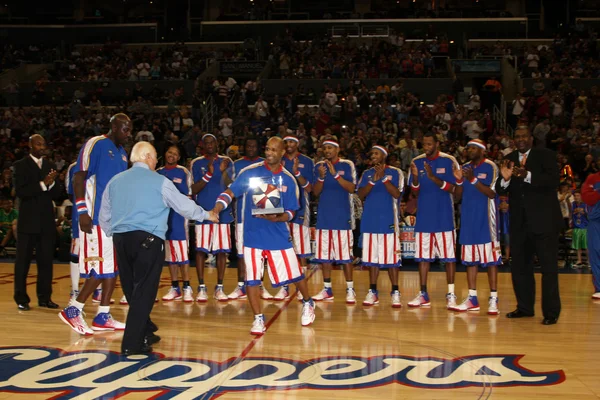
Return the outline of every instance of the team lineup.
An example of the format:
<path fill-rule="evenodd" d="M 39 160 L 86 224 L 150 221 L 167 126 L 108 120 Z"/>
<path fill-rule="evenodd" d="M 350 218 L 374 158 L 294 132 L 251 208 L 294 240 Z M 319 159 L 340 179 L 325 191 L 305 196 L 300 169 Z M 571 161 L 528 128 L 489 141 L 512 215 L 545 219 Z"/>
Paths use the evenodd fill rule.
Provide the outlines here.
<path fill-rule="evenodd" d="M 305 327 L 315 321 L 314 301 L 334 301 L 331 278 L 332 264 L 343 264 L 346 283 L 345 302 L 351 304 L 358 302 L 353 280 L 353 255 L 355 219 L 353 194 L 363 202 L 363 212 L 359 227 L 362 265 L 369 267 L 370 285 L 362 304 L 369 307 L 380 303 L 377 285 L 379 270 L 386 269 L 391 283 L 390 307 L 403 307 L 397 275 L 402 261 L 400 235 L 400 200 L 408 188 L 417 198 L 415 233 L 415 260 L 419 263 L 420 289 L 408 307 L 427 307 L 432 304 L 426 287 L 430 263 L 439 260 L 445 263 L 447 284 L 446 307 L 452 311 L 480 311 L 476 285 L 478 266 L 486 267 L 489 281 L 488 314 L 498 315 L 497 266 L 502 263 L 496 188 L 499 176 L 512 173 L 506 165 L 500 169 L 485 157 L 486 144 L 476 138 L 467 144 L 469 162 L 461 167 L 452 156 L 439 151 L 435 134 L 424 134 L 423 153 L 412 161 L 408 178 L 400 169 L 386 165 L 387 151 L 383 146 L 373 145 L 370 153 L 371 165 L 358 180 L 354 163 L 340 157 L 340 147 L 335 138 L 327 138 L 321 143 L 325 160 L 317 162 L 299 152 L 299 139 L 293 135 L 270 138 L 265 147 L 265 158 L 259 157 L 259 139 L 250 137 L 244 143 L 244 157 L 234 161 L 217 153 L 217 138 L 210 133 L 203 136 L 205 155 L 192 160 L 189 170 L 179 164 L 181 153 L 176 145 L 165 147 L 164 166 L 156 171 L 170 180 L 181 193 L 193 199 L 200 207 L 218 216 L 218 223 L 207 220 L 195 223 L 196 268 L 198 285 L 195 295 L 190 283 L 188 221 L 174 210 L 170 211 L 164 247 L 172 284 L 162 301 L 207 302 L 210 297 L 203 277 L 207 255 L 214 255 L 218 274 L 213 296 L 217 301 L 247 299 L 255 316 L 250 332 L 259 336 L 266 331 L 260 300 L 284 300 L 290 298 L 290 284 L 297 286 L 298 300 L 302 302 L 301 323 Z M 125 330 L 125 324 L 114 319 L 110 313 L 111 298 L 118 273 L 112 239 L 101 227 L 98 220 L 104 191 L 113 177 L 128 168 L 128 158 L 123 146 L 131 130 L 131 122 L 125 114 L 117 114 L 111 120 L 111 132 L 92 138 L 82 147 L 77 162 L 70 165 L 66 186 L 73 199 L 73 224 L 81 229 L 73 229 L 71 274 L 72 291 L 70 304 L 59 314 L 60 319 L 81 335 L 92 335 L 94 331 Z M 468 298 L 459 304 L 455 295 L 456 249 L 457 242 L 454 209 L 454 201 L 461 201 L 461 222 L 458 240 L 462 262 L 467 268 Z M 223 286 L 228 255 L 233 249 L 232 240 L 236 240 L 238 285 L 228 296 Z M 322 265 L 323 289 L 310 297 L 305 277 L 307 260 L 312 257 L 312 262 Z M 85 303 L 90 296 L 101 304 L 90 328 L 81 313 Z M 310 194 L 317 198 L 315 255 L 311 250 Z M 263 286 L 265 267 L 277 294 L 271 295 Z M 148 335 L 147 345 L 161 339 L 155 335 Z M 235 238 L 231 237 L 230 223 L 235 223 Z M 265 207 L 275 207 L 276 213 L 263 212 Z M 147 331 L 157 331 L 149 319 Z M 79 291 L 79 277 L 86 279 Z M 125 295 L 120 304 L 128 304 Z"/>

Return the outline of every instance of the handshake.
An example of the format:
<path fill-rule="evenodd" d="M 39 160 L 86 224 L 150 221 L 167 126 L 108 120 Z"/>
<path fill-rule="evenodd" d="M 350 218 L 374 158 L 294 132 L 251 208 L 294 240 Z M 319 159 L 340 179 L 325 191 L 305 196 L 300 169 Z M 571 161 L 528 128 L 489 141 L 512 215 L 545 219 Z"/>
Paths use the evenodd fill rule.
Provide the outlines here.
<path fill-rule="evenodd" d="M 218 212 L 214 209 L 211 210 L 206 212 L 209 214 L 206 216 L 204 220 L 206 221 L 210 221 L 214 223 L 218 223 L 219 221 L 219 212 Z"/>

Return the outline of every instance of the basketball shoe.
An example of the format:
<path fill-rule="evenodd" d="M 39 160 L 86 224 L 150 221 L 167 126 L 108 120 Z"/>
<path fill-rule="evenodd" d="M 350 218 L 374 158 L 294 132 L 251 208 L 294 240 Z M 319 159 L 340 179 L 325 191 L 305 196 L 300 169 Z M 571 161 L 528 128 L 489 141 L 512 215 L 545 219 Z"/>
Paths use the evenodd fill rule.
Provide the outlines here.
<path fill-rule="evenodd" d="M 171 287 L 166 295 L 162 297 L 163 302 L 164 301 L 169 301 L 182 300 L 183 296 L 182 295 L 181 289 L 178 287 Z"/>
<path fill-rule="evenodd" d="M 221 285 L 216 285 L 214 294 L 214 298 L 217 300 L 221 302 L 225 302 L 229 300 L 229 299 L 225 293 L 224 294 L 223 286 Z"/>
<path fill-rule="evenodd" d="M 93 320 L 92 329 L 96 331 L 106 331 L 125 330 L 125 324 L 117 321 L 113 319 L 112 315 L 109 313 L 98 313 Z"/>
<path fill-rule="evenodd" d="M 261 314 L 260 316 L 255 316 L 255 318 L 251 328 L 250 333 L 258 336 L 263 335 L 266 330 L 265 323 L 265 319 L 264 315 Z"/>
<path fill-rule="evenodd" d="M 356 293 L 353 288 L 347 288 L 346 291 L 346 303 L 349 304 L 355 304 L 356 302 Z"/>
<path fill-rule="evenodd" d="M 498 303 L 499 303 L 498 297 L 489 297 L 488 314 L 491 315 L 498 315 L 499 313 Z"/>
<path fill-rule="evenodd" d="M 203 303 L 208 301 L 208 297 L 206 287 L 205 285 L 201 285 L 199 286 L 198 287 L 198 293 L 196 297 L 196 301 L 199 302 Z"/>
<path fill-rule="evenodd" d="M 369 289 L 369 290 L 363 303 L 364 306 L 372 306 L 379 303 L 378 295 L 378 291 Z"/>
<path fill-rule="evenodd" d="M 264 287 L 262 284 L 260 287 L 261 295 L 261 299 L 266 300 L 273 300 L 274 298 L 274 296 L 269 293 Z"/>
<path fill-rule="evenodd" d="M 83 318 L 81 310 L 74 306 L 69 306 L 62 310 L 58 315 L 61 320 L 66 324 L 71 327 L 74 331 L 82 335 L 88 336 L 93 335 L 94 331 L 91 329 L 89 327 Z"/>
<path fill-rule="evenodd" d="M 95 303 L 100 303 L 102 298 L 102 289 L 95 289 L 92 298 L 92 302 Z M 111 298 L 110 300 L 110 304 L 114 304 L 115 302 L 115 300 Z"/>
<path fill-rule="evenodd" d="M 191 287 L 192 286 L 187 286 L 183 288 L 183 302 L 188 303 L 190 303 L 194 301 L 193 295 L 193 291 Z"/>
<path fill-rule="evenodd" d="M 321 292 L 311 298 L 314 300 L 317 301 L 329 300 L 333 300 L 334 298 L 332 288 L 329 287 L 327 288 L 324 287 Z"/>
<path fill-rule="evenodd" d="M 431 305 L 431 303 L 427 292 L 419 292 L 419 293 L 413 300 L 408 303 L 409 307 L 426 307 Z"/>
<path fill-rule="evenodd" d="M 400 308 L 402 307 L 401 300 L 401 295 L 399 291 L 397 290 L 395 290 L 391 292 L 391 304 L 393 308 Z"/>
<path fill-rule="evenodd" d="M 456 303 L 457 298 L 455 294 L 453 293 L 447 293 L 446 297 L 447 303 L 447 309 L 450 310 L 456 310 L 457 306 L 457 301 Z"/>
<path fill-rule="evenodd" d="M 239 299 L 239 300 L 246 299 L 247 297 L 245 286 L 240 286 L 238 285 L 234 291 L 230 294 L 227 297 L 232 300 Z"/>
<path fill-rule="evenodd" d="M 600 292 L 596 292 L 592 295 L 592 299 L 597 300 L 599 300 L 600 298 Z"/>
<path fill-rule="evenodd" d="M 289 298 L 289 293 L 288 289 L 286 285 L 283 285 L 278 292 L 273 298 L 273 300 L 278 301 L 282 301 L 288 298 Z"/>
<path fill-rule="evenodd" d="M 314 302 L 313 299 L 311 299 L 303 303 L 303 305 L 301 319 L 301 325 L 304 326 L 308 326 L 312 324 L 314 322 L 315 318 Z"/>
<path fill-rule="evenodd" d="M 456 311 L 462 312 L 467 311 L 479 311 L 480 307 L 477 296 L 468 296 L 462 303 L 452 308 Z M 450 307 L 447 308 L 451 309 Z"/>

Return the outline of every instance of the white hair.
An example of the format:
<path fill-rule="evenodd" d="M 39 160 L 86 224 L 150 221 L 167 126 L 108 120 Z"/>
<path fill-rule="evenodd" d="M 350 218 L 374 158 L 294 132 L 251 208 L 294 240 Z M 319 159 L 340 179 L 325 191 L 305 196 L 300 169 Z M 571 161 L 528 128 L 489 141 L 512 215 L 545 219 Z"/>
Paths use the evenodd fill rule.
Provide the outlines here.
<path fill-rule="evenodd" d="M 156 151 L 153 145 L 148 142 L 140 141 L 134 145 L 131 152 L 130 159 L 131 163 L 140 162 L 145 162 L 149 155 L 156 155 Z"/>

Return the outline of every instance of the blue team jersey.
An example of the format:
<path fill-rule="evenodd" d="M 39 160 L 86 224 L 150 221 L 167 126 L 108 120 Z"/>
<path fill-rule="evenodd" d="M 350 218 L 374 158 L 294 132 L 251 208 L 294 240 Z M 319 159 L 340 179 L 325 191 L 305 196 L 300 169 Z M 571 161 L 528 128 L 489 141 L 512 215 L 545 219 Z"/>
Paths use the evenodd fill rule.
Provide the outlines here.
<path fill-rule="evenodd" d="M 581 202 L 572 202 L 572 215 L 573 227 L 579 229 L 586 229 L 588 225 L 588 207 L 585 203 Z"/>
<path fill-rule="evenodd" d="M 65 180 L 65 185 L 69 199 L 73 203 L 72 207 L 71 218 L 72 216 L 71 227 L 72 225 L 71 234 L 73 239 L 79 238 L 78 220 L 78 216 L 73 186 L 73 180 L 74 176 L 77 171 L 77 162 L 73 162 L 68 168 Z"/>
<path fill-rule="evenodd" d="M 463 190 L 461 210 L 461 225 L 459 243 L 465 245 L 493 243 L 498 242 L 498 215 L 496 198 L 491 199 L 480 191 L 472 184 L 465 180 L 463 184 Z M 498 175 L 498 167 L 491 161 L 484 159 L 479 165 L 475 165 L 471 162 L 465 164 L 464 168 L 472 168 L 475 176 L 482 184 L 489 187 L 494 191 Z"/>
<path fill-rule="evenodd" d="M 79 154 L 77 164 L 77 171 L 87 171 L 85 187 L 86 199 L 86 204 L 88 212 L 92 219 L 93 225 L 98 225 L 98 215 L 100 211 L 101 201 L 105 187 L 112 178 L 119 173 L 127 170 L 128 164 L 127 154 L 125 150 L 122 146 L 117 147 L 111 139 L 104 135 L 91 137 L 82 148 Z"/>
<path fill-rule="evenodd" d="M 350 230 L 355 228 L 354 211 L 352 197 L 352 193 L 348 193 L 331 174 L 326 167 L 327 171 L 318 203 L 316 228 L 326 230 Z M 354 163 L 348 160 L 339 159 L 334 165 L 335 170 L 344 179 L 356 184 L 356 173 Z M 317 181 L 320 175 L 318 167 L 324 164 L 324 160 L 315 164 L 314 173 L 313 186 Z"/>
<path fill-rule="evenodd" d="M 244 157 L 239 159 L 234 162 L 234 172 L 239 175 L 243 169 L 253 164 L 258 163 L 264 160 L 261 156 L 254 159 L 251 159 L 247 157 Z M 236 210 L 235 217 L 237 223 L 243 223 L 242 203 L 243 199 L 236 199 Z M 234 176 L 234 180 L 238 177 Z"/>
<path fill-rule="evenodd" d="M 507 195 L 498 196 L 498 200 L 499 206 L 498 204 L 499 214 L 499 226 L 501 234 L 506 235 L 510 234 L 509 233 L 510 222 L 509 224 L 510 213 L 509 200 Z"/>
<path fill-rule="evenodd" d="M 379 233 L 383 234 L 399 232 L 399 222 L 398 218 L 399 214 L 398 203 L 399 200 L 394 198 L 387 190 L 384 183 L 381 180 L 376 182 L 364 201 L 363 212 L 361 220 L 361 233 Z M 391 184 L 399 189 L 401 194 L 404 189 L 404 177 L 401 170 L 390 166 L 386 166 L 384 177 L 391 179 Z M 372 179 L 376 172 L 374 168 L 370 168 L 363 173 L 358 185 L 359 189 L 368 185 Z"/>
<path fill-rule="evenodd" d="M 424 165 L 427 163 L 431 166 L 433 172 L 438 178 L 451 184 L 455 184 L 456 181 L 453 172 L 453 166 L 459 169 L 459 165 L 454 157 L 440 151 L 438 155 L 430 159 L 423 154 L 414 158 L 413 161 L 418 170 L 420 187 L 417 202 L 417 208 L 415 232 L 425 232 L 429 233 L 453 231 L 455 229 L 454 212 L 454 207 L 452 194 L 447 191 L 441 189 L 438 185 L 428 178 Z M 409 179 L 408 183 L 412 184 L 412 174 L 409 174 Z"/>
<path fill-rule="evenodd" d="M 294 223 L 306 226 L 310 226 L 310 209 L 309 192 L 301 188 L 300 198 L 300 208 L 291 222 Z M 312 159 L 300 153 L 297 156 L 299 160 L 298 170 L 302 176 L 309 182 L 312 182 L 314 171 L 314 163 Z M 284 167 L 293 174 L 294 159 L 289 159 L 286 154 L 283 158 Z"/>
<path fill-rule="evenodd" d="M 178 165 L 173 167 L 163 167 L 157 170 L 157 172 L 172 181 L 176 188 L 183 194 L 191 197 L 191 190 L 192 182 L 190 172 L 184 167 Z M 187 222 L 185 218 L 172 209 L 171 209 L 169 214 L 168 223 L 168 228 L 166 234 L 166 240 L 188 240 L 187 229 Z"/>
<path fill-rule="evenodd" d="M 191 168 L 192 179 L 194 183 L 199 182 L 208 170 L 209 161 L 213 163 L 214 171 L 212 177 L 202 190 L 196 195 L 195 199 L 196 203 L 206 210 L 210 210 L 214 208 L 218 196 L 227 189 L 223 175 L 220 170 L 220 165 L 223 160 L 229 160 L 229 165 L 226 171 L 229 177 L 235 177 L 235 172 L 233 163 L 229 157 L 218 155 L 215 159 L 211 161 L 207 158 L 203 156 L 194 159 L 191 163 Z M 221 212 L 219 216 L 219 224 L 230 224 L 233 220 L 233 211 L 231 206 Z M 196 224 L 213 224 L 209 221 L 200 222 L 196 221 Z"/>
<path fill-rule="evenodd" d="M 299 209 L 299 189 L 295 177 L 282 166 L 276 171 L 271 171 L 263 161 L 252 165 L 243 170 L 229 188 L 235 197 L 242 201 L 242 207 L 244 226 L 243 230 L 244 246 L 264 250 L 280 250 L 292 248 L 293 246 L 287 223 L 283 222 L 272 222 L 252 215 L 252 207 L 248 203 L 252 198 L 252 191 L 250 184 L 251 178 L 256 178 L 281 180 L 282 193 L 280 193 L 283 204 L 284 210 L 294 212 Z"/>

